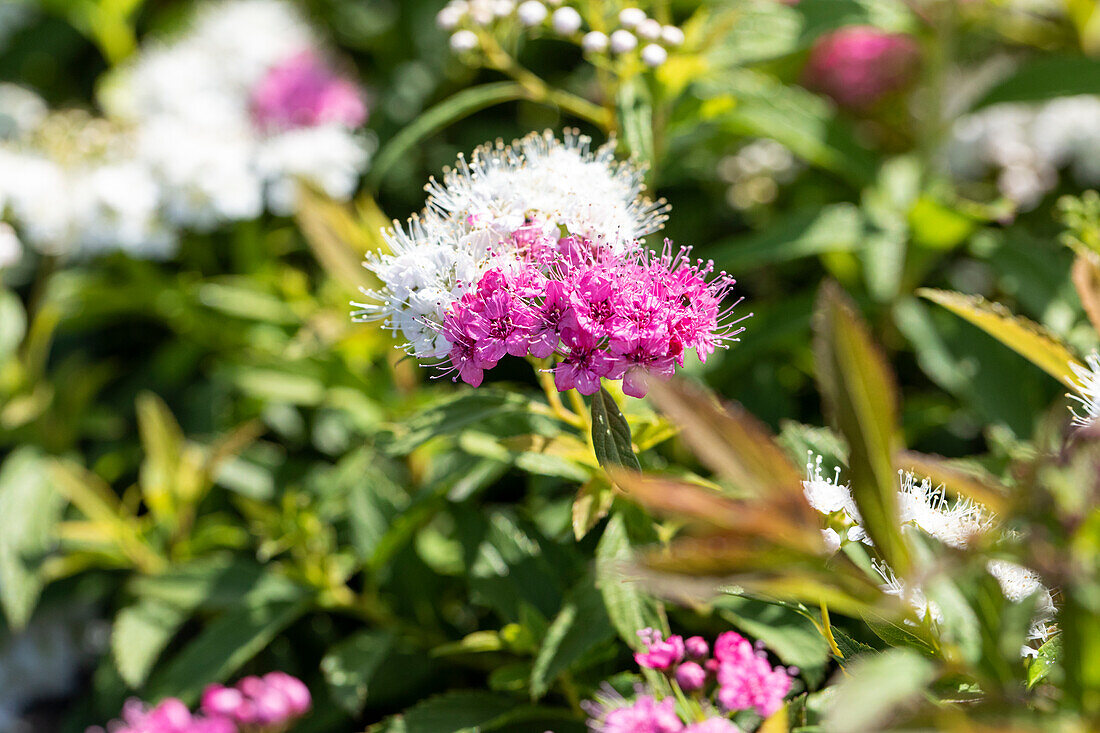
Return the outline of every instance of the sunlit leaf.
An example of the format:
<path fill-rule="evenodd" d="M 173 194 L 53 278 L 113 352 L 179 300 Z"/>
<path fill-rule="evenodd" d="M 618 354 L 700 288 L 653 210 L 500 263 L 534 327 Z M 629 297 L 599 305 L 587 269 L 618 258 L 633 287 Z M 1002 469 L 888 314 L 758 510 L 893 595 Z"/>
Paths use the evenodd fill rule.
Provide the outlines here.
<path fill-rule="evenodd" d="M 1069 387 L 1073 387 L 1073 373 L 1071 366 L 1081 364 L 1056 337 L 1034 322 L 1011 313 L 1002 305 L 989 302 L 979 296 L 924 288 L 918 291 L 919 295 L 939 304 L 973 324 L 1018 353 Z"/>
<path fill-rule="evenodd" d="M 624 467 L 640 470 L 641 467 L 633 451 L 629 425 L 619 409 L 613 397 L 602 388 L 591 397 L 591 427 L 594 451 L 598 461 L 603 468 Z"/>
<path fill-rule="evenodd" d="M 900 708 L 918 698 L 926 686 L 935 678 L 935 666 L 912 649 L 895 648 L 878 655 L 866 655 L 845 669 L 847 673 L 835 687 L 824 722 L 824 730 L 830 733 L 860 733 L 871 730 L 882 730 Z"/>

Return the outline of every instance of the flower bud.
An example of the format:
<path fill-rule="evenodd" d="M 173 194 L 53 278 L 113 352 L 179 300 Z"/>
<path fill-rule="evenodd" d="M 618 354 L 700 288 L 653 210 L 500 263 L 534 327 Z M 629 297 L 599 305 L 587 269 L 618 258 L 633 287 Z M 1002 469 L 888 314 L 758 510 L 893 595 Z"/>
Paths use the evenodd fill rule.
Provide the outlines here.
<path fill-rule="evenodd" d="M 208 715 L 225 716 L 233 717 L 238 708 L 244 700 L 242 693 L 237 689 L 229 688 L 219 684 L 211 684 L 206 687 L 201 698 L 201 710 Z"/>
<path fill-rule="evenodd" d="M 675 674 L 675 679 L 682 691 L 690 693 L 700 689 L 705 685 L 707 677 L 707 672 L 703 667 L 694 662 L 684 662 L 677 667 Z"/>
<path fill-rule="evenodd" d="M 668 57 L 667 51 L 661 46 L 654 44 L 648 44 L 641 50 L 641 57 L 644 63 L 651 68 L 655 68 L 664 64 Z"/>
<path fill-rule="evenodd" d="M 548 15 L 548 11 L 545 5 L 538 0 L 526 0 L 517 8 L 517 17 L 523 25 L 530 27 L 538 25 L 544 21 Z"/>
<path fill-rule="evenodd" d="M 709 646 L 705 639 L 700 636 L 693 636 L 685 640 L 685 650 L 688 657 L 695 659 L 700 659 L 709 655 Z"/>
<path fill-rule="evenodd" d="M 451 35 L 449 43 L 452 50 L 457 53 L 463 53 L 475 50 L 479 44 L 476 34 L 468 30 L 460 30 Z"/>
<path fill-rule="evenodd" d="M 610 48 L 613 53 L 625 53 L 633 50 L 637 47 L 638 41 L 636 36 L 626 30 L 620 29 L 613 32 L 610 37 Z"/>
<path fill-rule="evenodd" d="M 811 50 L 807 64 L 803 71 L 803 83 L 809 88 L 827 95 L 840 105 L 852 109 L 866 109 L 887 95 L 903 89 L 915 79 L 920 61 L 920 50 L 915 40 L 908 35 L 887 33 L 870 26 L 853 26 L 838 30 L 819 39 Z"/>
<path fill-rule="evenodd" d="M 551 19 L 552 25 L 555 31 L 562 35 L 570 35 L 578 31 L 582 24 L 582 19 L 578 11 L 571 7 L 566 6 L 555 10 Z"/>
<path fill-rule="evenodd" d="M 660 38 L 662 31 L 662 27 L 658 20 L 647 18 L 637 25 L 636 32 L 641 38 L 648 40 L 656 40 Z"/>
<path fill-rule="evenodd" d="M 638 8 L 628 7 L 619 12 L 619 23 L 625 28 L 634 28 L 644 21 L 647 17 L 644 11 Z"/>
<path fill-rule="evenodd" d="M 671 25 L 667 25 L 662 28 L 661 35 L 661 39 L 666 45 L 675 47 L 682 45 L 685 39 L 684 33 L 679 27 Z"/>
<path fill-rule="evenodd" d="M 607 35 L 598 31 L 592 31 L 584 35 L 581 44 L 584 50 L 591 52 L 604 52 L 608 47 L 609 43 L 609 39 Z"/>

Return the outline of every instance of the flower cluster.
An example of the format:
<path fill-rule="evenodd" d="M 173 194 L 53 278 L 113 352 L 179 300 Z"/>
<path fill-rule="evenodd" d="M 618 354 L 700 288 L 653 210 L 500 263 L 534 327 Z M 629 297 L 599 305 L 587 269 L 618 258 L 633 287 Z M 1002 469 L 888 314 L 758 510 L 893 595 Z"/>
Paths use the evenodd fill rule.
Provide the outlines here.
<path fill-rule="evenodd" d="M 903 526 L 914 528 L 952 548 L 964 549 L 975 539 L 997 529 L 995 517 L 983 506 L 967 497 L 949 501 L 943 487 L 934 487 L 928 478 L 918 480 L 911 472 L 899 471 L 899 489 L 897 495 L 899 518 Z M 840 483 L 840 468 L 831 477 L 823 474 L 821 457 L 812 457 L 807 466 L 808 477 L 803 483 L 805 496 L 811 507 L 829 518 L 827 527 L 822 531 L 826 545 L 835 552 L 844 542 L 861 542 L 872 547 L 872 542 L 861 524 L 862 520 L 848 485 Z M 992 560 L 986 564 L 986 571 L 998 582 L 1005 597 L 1014 603 L 1039 593 L 1038 611 L 1029 632 L 1029 639 L 1045 641 L 1051 634 L 1050 620 L 1054 613 L 1053 598 L 1034 571 L 1008 561 Z M 872 563 L 883 581 L 882 590 L 907 602 L 922 620 L 927 614 L 938 624 L 944 617 L 935 601 L 929 600 L 919 586 L 898 579 L 890 567 L 876 560 Z M 1035 650 L 1025 645 L 1022 653 L 1029 655 Z"/>
<path fill-rule="evenodd" d="M 193 714 L 183 702 L 175 698 L 169 698 L 151 707 L 138 700 L 130 700 L 124 705 L 120 719 L 107 725 L 109 733 L 279 733 L 288 729 L 293 722 L 308 712 L 313 703 L 308 688 L 297 678 L 281 672 L 273 672 L 261 677 L 252 676 L 241 679 L 234 688 L 210 684 L 202 695 L 201 712 Z M 91 728 L 88 733 L 103 733 L 103 729 Z"/>
<path fill-rule="evenodd" d="M 871 26 L 850 26 L 823 36 L 814 44 L 803 72 L 803 83 L 809 88 L 827 95 L 841 106 L 856 110 L 865 110 L 888 95 L 903 89 L 915 79 L 920 60 L 920 50 L 915 40 L 910 36 L 885 32 Z"/>
<path fill-rule="evenodd" d="M 638 632 L 644 648 L 634 655 L 639 667 L 660 671 L 693 702 L 689 724 L 682 721 L 673 697 L 658 698 L 645 688 L 639 688 L 633 700 L 624 699 L 607 686 L 594 702 L 585 703 L 590 729 L 599 733 L 737 733 L 740 729 L 727 717 L 731 714 L 749 710 L 764 719 L 778 711 L 791 687 L 793 670 L 770 664 L 761 644 L 754 645 L 736 632 L 724 632 L 714 642 L 713 656 L 706 640 L 697 636 L 685 639 L 677 634 L 663 640 L 660 633 L 651 628 Z"/>
<path fill-rule="evenodd" d="M 367 109 L 360 89 L 330 68 L 308 26 L 292 6 L 279 0 L 227 0 L 205 5 L 179 38 L 148 41 L 132 61 L 100 80 L 105 118 L 78 112 L 50 112 L 34 92 L 9 85 L 0 87 L 0 217 L 8 217 L 23 241 L 47 254 L 93 253 L 116 248 L 141 257 L 164 257 L 173 253 L 180 228 L 209 229 L 225 222 L 256 218 L 267 206 L 279 215 L 294 211 L 299 181 L 305 181 L 337 199 L 350 197 L 368 160 L 368 142 L 354 130 L 366 119 Z"/>
<path fill-rule="evenodd" d="M 622 379 L 624 392 L 637 398 L 645 395 L 648 376 L 667 377 L 684 364 L 685 352 L 693 348 L 701 360 L 739 332 L 723 322 L 732 307 L 723 310 L 721 300 L 734 281 L 723 273 L 707 282 L 712 265 L 688 261 L 686 248 L 673 256 L 669 244 L 661 256 L 641 249 L 620 255 L 577 237 L 545 238 L 538 231 L 528 238 L 523 231 L 514 248 L 524 254 L 486 272 L 472 289 L 446 312 L 442 332 L 452 346 L 448 356 L 457 377 L 476 387 L 481 383 L 484 370 L 493 368 L 503 356 L 560 357 L 553 369 L 555 385 L 561 392 L 573 388 L 586 395 L 598 392 L 601 378 Z"/>
<path fill-rule="evenodd" d="M 437 15 L 438 26 L 451 32 L 450 47 L 457 53 L 467 53 L 475 50 L 481 45 L 476 29 L 488 28 L 514 20 L 527 29 L 545 29 L 558 37 L 576 42 L 588 53 L 627 58 L 637 58 L 650 67 L 660 67 L 668 58 L 669 50 L 681 46 L 685 40 L 684 32 L 675 25 L 663 24 L 636 7 L 626 7 L 615 16 L 610 33 L 597 30 L 584 31 L 585 21 L 579 11 L 561 0 L 524 0 L 518 3 L 513 0 L 451 0 Z"/>
<path fill-rule="evenodd" d="M 1056 98 L 1041 104 L 1005 103 L 994 105 L 958 119 L 952 127 L 951 138 L 944 152 L 946 165 L 953 176 L 964 181 L 981 180 L 991 173 L 1001 194 L 1025 209 L 1033 208 L 1058 185 L 1060 171 L 1067 169 L 1080 186 L 1095 186 L 1100 179 L 1100 95 L 1079 95 Z"/>

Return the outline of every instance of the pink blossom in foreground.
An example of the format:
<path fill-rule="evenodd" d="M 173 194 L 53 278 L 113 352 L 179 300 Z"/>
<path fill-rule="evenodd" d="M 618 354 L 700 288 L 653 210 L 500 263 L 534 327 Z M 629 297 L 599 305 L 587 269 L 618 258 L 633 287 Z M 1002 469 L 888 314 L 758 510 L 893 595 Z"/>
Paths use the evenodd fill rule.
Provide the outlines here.
<path fill-rule="evenodd" d="M 457 378 L 475 386 L 504 356 L 554 358 L 554 383 L 561 392 L 573 388 L 586 395 L 598 392 L 602 379 L 622 380 L 625 394 L 638 397 L 645 396 L 650 378 L 666 379 L 685 363 L 685 352 L 693 350 L 702 362 L 718 348 L 726 346 L 741 331 L 729 317 L 734 306 L 722 303 L 735 281 L 724 273 L 714 273 L 711 263 L 689 261 L 687 248 L 674 254 L 669 243 L 661 254 L 637 248 L 620 254 L 600 243 L 575 237 L 554 238 L 527 225 L 515 231 L 502 252 L 490 260 L 494 265 L 447 310 L 439 332 L 451 346 L 448 356 L 449 368 Z"/>
<path fill-rule="evenodd" d="M 693 724 L 683 729 L 683 733 L 740 733 L 740 728 L 731 721 L 724 718 L 711 718 L 707 720 Z"/>
<path fill-rule="evenodd" d="M 336 123 L 352 129 L 361 125 L 367 119 L 367 108 L 360 89 L 351 81 L 336 74 L 312 51 L 307 50 L 289 58 L 269 70 L 267 74 L 252 91 L 252 113 L 257 126 L 269 130 L 282 130 Z"/>
<path fill-rule="evenodd" d="M 791 677 L 785 668 L 771 666 L 765 653 L 757 650 L 745 639 L 734 632 L 728 632 L 721 635 L 715 643 L 715 656 L 719 662 L 717 677 L 719 686 L 718 701 L 728 711 L 753 710 L 763 717 L 768 717 L 779 709 L 791 685 Z"/>
<path fill-rule="evenodd" d="M 650 696 L 641 696 L 631 705 L 610 711 L 602 722 L 601 733 L 675 733 L 684 729 L 684 725 L 675 711 L 675 701 L 669 697 L 659 702 Z"/>
<path fill-rule="evenodd" d="M 706 670 L 696 662 L 685 662 L 677 666 L 675 673 L 675 680 L 682 690 L 689 693 L 702 689 L 705 685 L 707 680 L 708 674 Z"/>
<path fill-rule="evenodd" d="M 237 733 L 237 727 L 232 720 L 225 717 L 193 715 L 184 703 L 175 698 L 167 698 L 151 709 L 137 699 L 128 700 L 124 705 L 119 719 L 108 724 L 107 729 L 112 733 Z M 103 728 L 88 728 L 88 733 L 102 733 Z"/>
<path fill-rule="evenodd" d="M 890 93 L 901 90 L 914 80 L 920 63 L 920 50 L 915 40 L 908 35 L 887 33 L 871 26 L 851 26 L 823 36 L 814 45 L 803 73 L 803 83 L 809 88 L 827 95 L 842 106 L 857 110 L 868 108 Z"/>

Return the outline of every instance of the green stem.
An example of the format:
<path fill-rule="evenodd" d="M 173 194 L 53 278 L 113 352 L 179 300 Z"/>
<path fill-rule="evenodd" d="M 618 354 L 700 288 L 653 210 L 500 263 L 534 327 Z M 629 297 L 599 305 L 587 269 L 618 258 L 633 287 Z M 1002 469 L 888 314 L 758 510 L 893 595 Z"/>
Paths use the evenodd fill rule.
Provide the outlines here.
<path fill-rule="evenodd" d="M 559 419 L 575 427 L 580 428 L 585 427 L 583 417 L 575 414 L 566 408 L 554 383 L 552 374 L 550 370 L 551 364 L 550 359 L 536 359 L 529 356 L 528 361 L 532 366 L 540 385 L 544 392 L 553 415 Z"/>
<path fill-rule="evenodd" d="M 519 64 L 510 54 L 505 51 L 491 34 L 484 30 L 478 30 L 479 40 L 489 66 L 509 76 L 522 86 L 533 101 L 555 105 L 575 116 L 587 120 L 605 132 L 610 131 L 614 123 L 612 115 L 605 109 L 578 96 L 560 89 L 553 88 L 539 77 Z"/>

